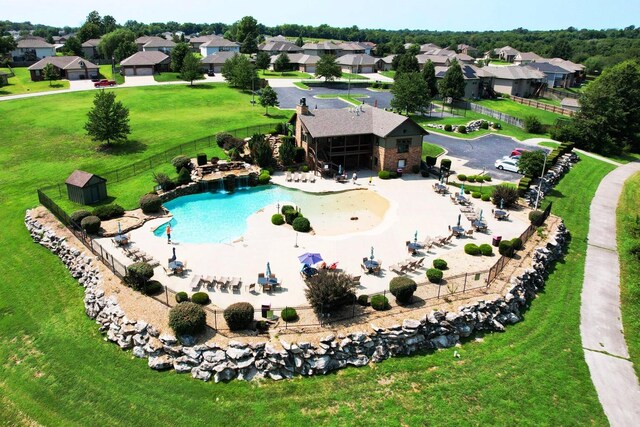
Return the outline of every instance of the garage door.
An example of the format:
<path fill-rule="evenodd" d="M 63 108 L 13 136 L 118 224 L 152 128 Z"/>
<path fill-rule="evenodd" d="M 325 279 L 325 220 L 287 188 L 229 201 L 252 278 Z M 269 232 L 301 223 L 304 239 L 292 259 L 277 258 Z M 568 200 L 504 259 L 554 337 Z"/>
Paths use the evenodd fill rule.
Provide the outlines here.
<path fill-rule="evenodd" d="M 68 80 L 77 80 L 85 78 L 85 74 L 84 71 L 69 71 L 68 70 L 67 75 Z"/>
<path fill-rule="evenodd" d="M 141 67 L 136 69 L 136 75 L 141 76 L 149 76 L 153 74 L 153 68 L 151 67 Z"/>
<path fill-rule="evenodd" d="M 129 67 L 125 67 L 127 68 L 124 68 L 124 72 L 125 76 L 131 76 L 135 75 L 134 73 L 134 69 Z"/>

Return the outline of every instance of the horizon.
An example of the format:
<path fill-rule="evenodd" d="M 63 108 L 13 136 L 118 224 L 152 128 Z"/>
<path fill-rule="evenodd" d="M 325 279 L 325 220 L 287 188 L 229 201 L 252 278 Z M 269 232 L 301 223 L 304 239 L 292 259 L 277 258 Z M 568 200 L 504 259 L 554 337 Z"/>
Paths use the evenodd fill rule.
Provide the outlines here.
<path fill-rule="evenodd" d="M 276 7 L 254 0 L 246 0 L 241 7 L 233 7 L 211 12 L 209 18 L 203 18 L 203 10 L 215 10 L 215 3 L 201 0 L 187 0 L 179 9 L 175 9 L 175 3 L 167 0 L 139 0 L 135 2 L 113 1 L 108 4 L 93 2 L 82 3 L 76 0 L 61 0 L 38 5 L 35 9 L 30 4 L 13 0 L 0 0 L 4 20 L 20 23 L 25 22 L 56 27 L 81 27 L 91 10 L 97 10 L 101 16 L 112 15 L 120 25 L 131 19 L 145 24 L 170 22 L 203 24 L 222 23 L 230 25 L 245 16 L 253 16 L 259 23 L 269 27 L 294 24 L 308 26 L 326 25 L 339 28 L 356 26 L 360 29 L 398 31 L 471 32 L 508 31 L 521 28 L 531 31 L 558 31 L 570 28 L 596 30 L 621 29 L 636 25 L 631 20 L 640 15 L 640 3 L 630 4 L 624 0 L 610 0 L 605 7 L 597 0 L 578 1 L 570 0 L 554 6 L 553 15 L 545 8 L 515 8 L 510 0 L 486 0 L 481 8 L 475 10 L 475 4 L 467 0 L 451 0 L 445 4 L 434 2 L 411 0 L 403 2 L 404 6 L 380 12 L 380 8 L 387 4 L 379 1 L 369 2 L 367 8 L 334 0 L 323 1 L 321 9 L 315 9 L 311 15 L 308 8 L 302 8 L 293 0 L 281 0 Z M 505 11 L 514 13 L 513 17 L 507 17 Z"/>

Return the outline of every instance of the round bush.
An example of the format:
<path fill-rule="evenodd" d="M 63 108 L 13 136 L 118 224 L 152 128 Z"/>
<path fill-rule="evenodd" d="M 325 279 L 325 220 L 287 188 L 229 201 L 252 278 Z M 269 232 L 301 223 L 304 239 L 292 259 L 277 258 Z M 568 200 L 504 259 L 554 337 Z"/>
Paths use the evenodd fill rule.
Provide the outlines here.
<path fill-rule="evenodd" d="M 271 220 L 272 224 L 277 225 L 281 225 L 285 223 L 285 220 L 282 214 L 274 214 L 273 216 L 272 214 Z"/>
<path fill-rule="evenodd" d="M 373 309 L 377 311 L 381 311 L 388 310 L 390 307 L 388 300 L 384 295 L 375 295 L 371 297 L 371 305 Z"/>
<path fill-rule="evenodd" d="M 396 171 L 389 171 L 389 177 L 390 179 L 394 179 L 398 178 L 398 172 Z"/>
<path fill-rule="evenodd" d="M 391 294 L 395 296 L 396 300 L 399 304 L 407 303 L 411 301 L 413 294 L 417 289 L 417 285 L 415 281 L 407 277 L 402 276 L 393 278 L 390 282 L 389 287 Z"/>
<path fill-rule="evenodd" d="M 457 177 L 458 180 L 462 182 L 466 181 L 467 180 L 467 176 L 464 174 L 458 174 Z"/>
<path fill-rule="evenodd" d="M 365 294 L 358 296 L 357 301 L 358 304 L 362 306 L 368 306 L 369 304 L 369 296 Z"/>
<path fill-rule="evenodd" d="M 464 250 L 466 254 L 472 255 L 475 256 L 480 254 L 480 250 L 478 246 L 475 244 L 471 243 L 464 245 Z"/>
<path fill-rule="evenodd" d="M 184 302 L 171 308 L 169 315 L 169 325 L 175 333 L 177 335 L 192 335 L 204 331 L 206 323 L 206 314 L 204 310 L 200 305 L 190 302 Z"/>
<path fill-rule="evenodd" d="M 308 219 L 303 217 L 298 217 L 293 220 L 293 221 L 292 225 L 294 230 L 299 232 L 303 232 L 305 233 L 310 231 L 311 229 L 310 223 Z"/>
<path fill-rule="evenodd" d="M 258 181 L 259 185 L 265 185 L 269 183 L 271 178 L 271 177 L 268 171 L 264 170 L 263 170 L 258 177 Z"/>
<path fill-rule="evenodd" d="M 295 210 L 294 206 L 290 205 L 283 205 L 281 208 L 281 212 L 284 216 L 288 211 L 295 211 Z"/>
<path fill-rule="evenodd" d="M 87 216 L 81 220 L 81 226 L 87 233 L 92 234 L 96 234 L 100 231 L 101 222 L 100 218 L 96 216 Z"/>
<path fill-rule="evenodd" d="M 487 202 L 488 200 L 489 202 L 491 198 L 490 195 L 486 194 L 482 194 L 481 199 L 481 200 Z"/>
<path fill-rule="evenodd" d="M 513 249 L 517 251 L 518 250 L 522 249 L 523 245 L 522 239 L 518 237 L 511 239 L 511 242 Z"/>
<path fill-rule="evenodd" d="M 239 303 L 235 303 L 227 307 L 224 311 L 223 315 L 230 329 L 234 331 L 248 329 L 251 325 L 254 319 L 254 308 L 249 302 L 240 302 Z"/>
<path fill-rule="evenodd" d="M 210 299 L 208 294 L 204 292 L 197 292 L 192 295 L 191 300 L 192 302 L 200 305 L 204 305 L 210 303 Z"/>
<path fill-rule="evenodd" d="M 159 281 L 153 280 L 149 280 L 146 285 L 144 292 L 145 295 L 156 295 L 162 292 L 163 288 L 163 286 Z"/>
<path fill-rule="evenodd" d="M 469 176 L 468 177 L 468 182 L 472 183 L 476 182 L 477 178 L 475 175 L 471 175 Z"/>
<path fill-rule="evenodd" d="M 187 293 L 185 292 L 178 292 L 177 294 L 176 292 L 175 298 L 177 303 L 182 303 L 190 300 Z"/>
<path fill-rule="evenodd" d="M 493 249 L 491 245 L 487 244 L 481 244 L 479 247 L 479 249 L 482 255 L 485 256 L 489 256 L 493 255 Z"/>
<path fill-rule="evenodd" d="M 390 172 L 385 170 L 382 170 L 378 172 L 378 177 L 381 179 L 386 180 L 390 179 Z"/>
<path fill-rule="evenodd" d="M 159 196 L 155 194 L 146 194 L 141 198 L 139 203 L 142 210 L 144 214 L 156 213 L 160 211 L 162 206 L 162 202 Z"/>
<path fill-rule="evenodd" d="M 446 270 L 448 267 L 448 265 L 446 261 L 438 258 L 433 260 L 433 267 L 439 270 Z"/>
<path fill-rule="evenodd" d="M 478 191 L 472 191 L 471 195 L 473 199 L 474 198 L 477 199 L 481 198 L 481 193 Z"/>
<path fill-rule="evenodd" d="M 307 173 L 305 172 L 309 172 L 309 167 L 308 165 L 304 165 L 301 167 L 301 171 Z"/>
<path fill-rule="evenodd" d="M 285 222 L 290 225 L 293 225 L 294 220 L 301 216 L 300 213 L 295 210 L 289 210 L 284 213 Z"/>
<path fill-rule="evenodd" d="M 514 253 L 514 249 L 511 241 L 507 240 L 502 240 L 499 245 L 499 254 L 504 256 L 511 257 L 512 257 Z"/>
<path fill-rule="evenodd" d="M 457 127 L 457 131 L 460 133 L 465 134 L 467 133 L 467 129 L 465 125 L 461 125 Z"/>
<path fill-rule="evenodd" d="M 426 275 L 428 279 L 431 283 L 440 283 L 443 277 L 443 272 L 440 270 L 435 268 L 431 268 L 426 271 Z"/>
<path fill-rule="evenodd" d="M 528 216 L 531 223 L 537 226 L 538 226 L 542 225 L 543 221 L 542 220 L 544 214 L 542 211 L 538 210 L 534 210 L 530 212 Z"/>
<path fill-rule="evenodd" d="M 92 215 L 89 211 L 83 210 L 79 210 L 74 212 L 73 212 L 70 217 L 72 221 L 76 224 L 80 225 L 82 220 L 87 217 Z"/>
<path fill-rule="evenodd" d="M 191 182 L 191 175 L 189 169 L 182 167 L 178 173 L 177 182 L 179 185 L 183 185 L 187 184 Z"/>
<path fill-rule="evenodd" d="M 93 211 L 93 215 L 98 217 L 102 220 L 107 220 L 123 216 L 125 211 L 124 208 L 119 205 L 115 204 L 105 205 L 97 207 Z"/>
<path fill-rule="evenodd" d="M 444 158 L 443 158 L 440 163 L 440 167 L 442 171 L 443 169 L 449 171 L 451 168 L 452 161 L 450 159 Z"/>
<path fill-rule="evenodd" d="M 482 121 L 480 125 L 480 128 L 484 130 L 487 130 L 489 127 L 489 123 L 486 121 Z"/>
<path fill-rule="evenodd" d="M 286 322 L 292 322 L 298 320 L 298 316 L 297 311 L 293 308 L 289 307 L 282 310 L 281 314 L 281 318 Z"/>
<path fill-rule="evenodd" d="M 188 168 L 188 166 L 191 162 L 191 160 L 188 156 L 180 155 L 175 157 L 171 160 L 171 164 L 175 167 L 176 172 L 180 172 L 180 170 L 184 168 Z"/>
<path fill-rule="evenodd" d="M 483 180 L 486 182 L 490 182 L 492 179 L 493 178 L 489 175 L 487 174 L 483 176 Z"/>
<path fill-rule="evenodd" d="M 444 126 L 444 130 L 448 132 L 451 132 L 452 130 L 452 126 L 451 124 L 447 124 Z"/>

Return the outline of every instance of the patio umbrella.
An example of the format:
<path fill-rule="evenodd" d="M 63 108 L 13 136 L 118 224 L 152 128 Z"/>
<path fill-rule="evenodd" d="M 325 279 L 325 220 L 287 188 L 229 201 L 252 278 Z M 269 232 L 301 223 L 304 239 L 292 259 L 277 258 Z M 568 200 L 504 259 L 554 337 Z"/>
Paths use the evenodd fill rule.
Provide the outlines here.
<path fill-rule="evenodd" d="M 122 234 L 121 225 L 120 221 L 118 221 L 118 235 L 121 235 Z"/>
<path fill-rule="evenodd" d="M 319 253 L 305 253 L 298 257 L 299 261 L 304 264 L 313 265 L 319 262 L 323 261 L 323 259 Z"/>
<path fill-rule="evenodd" d="M 501 197 L 500 204 L 500 208 L 502 211 L 503 207 L 504 199 L 502 198 Z"/>
<path fill-rule="evenodd" d="M 372 261 L 374 258 L 374 249 L 372 245 L 371 249 L 371 253 L 370 258 Z"/>
<path fill-rule="evenodd" d="M 417 243 L 418 230 L 417 232 L 417 229 L 414 235 L 414 243 Z"/>
<path fill-rule="evenodd" d="M 458 217 L 457 226 L 460 227 L 461 219 L 461 214 L 459 214 Z"/>
<path fill-rule="evenodd" d="M 270 263 L 268 262 L 267 261 L 265 276 L 268 277 L 272 274 L 271 272 Z"/>
<path fill-rule="evenodd" d="M 175 247 L 171 248 L 173 249 L 173 255 L 171 259 L 171 261 L 175 261 L 177 259 L 176 254 L 176 249 Z"/>
<path fill-rule="evenodd" d="M 342 165 L 339 165 L 338 174 L 338 175 L 342 175 L 343 172 Z"/>
<path fill-rule="evenodd" d="M 479 219 L 479 221 L 482 221 L 483 210 L 480 210 Z"/>

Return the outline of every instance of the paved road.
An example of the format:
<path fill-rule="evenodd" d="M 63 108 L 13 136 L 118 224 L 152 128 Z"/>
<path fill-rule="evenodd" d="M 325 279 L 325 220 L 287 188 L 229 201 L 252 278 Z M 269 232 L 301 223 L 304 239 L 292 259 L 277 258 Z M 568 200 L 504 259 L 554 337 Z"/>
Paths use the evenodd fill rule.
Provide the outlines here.
<path fill-rule="evenodd" d="M 590 221 L 581 308 L 581 336 L 587 364 L 601 404 L 612 426 L 633 426 L 640 424 L 640 386 L 628 354 L 628 350 L 624 338 L 620 307 L 620 275 L 616 236 L 616 208 L 625 180 L 640 170 L 640 163 L 631 163 L 617 168 L 606 176 L 600 184 L 591 204 Z"/>
<path fill-rule="evenodd" d="M 300 98 L 305 97 L 307 100 L 307 104 L 312 109 L 316 108 L 320 109 L 335 108 L 346 108 L 353 105 L 339 99 L 323 99 L 314 97 L 321 94 L 336 95 L 347 95 L 349 91 L 345 89 L 339 89 L 320 87 L 305 90 L 294 87 L 273 87 L 277 93 L 280 105 L 280 108 L 293 109 L 299 102 Z M 350 95 L 366 95 L 366 98 L 361 98 L 367 105 L 373 105 L 377 102 L 378 107 L 383 108 L 389 107 L 392 96 L 390 92 L 377 92 L 368 90 L 365 88 L 351 88 Z"/>

